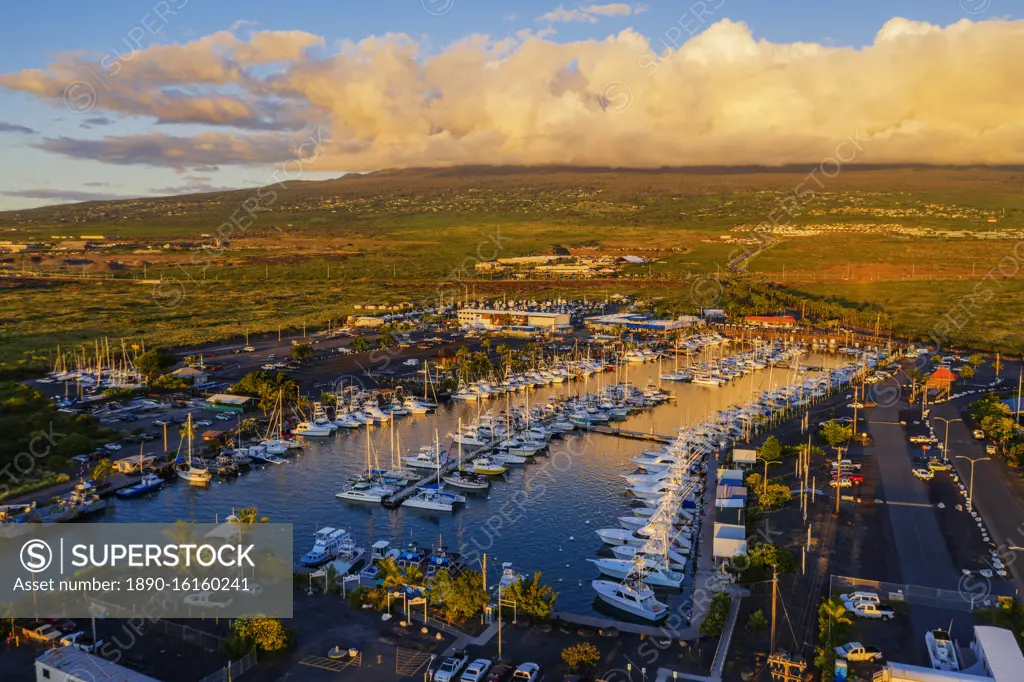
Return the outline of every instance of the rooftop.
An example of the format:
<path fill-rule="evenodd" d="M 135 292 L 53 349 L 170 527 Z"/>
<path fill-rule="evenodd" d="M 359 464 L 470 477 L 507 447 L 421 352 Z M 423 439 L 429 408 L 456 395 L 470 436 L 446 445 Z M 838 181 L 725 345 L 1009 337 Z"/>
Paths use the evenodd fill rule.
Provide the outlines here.
<path fill-rule="evenodd" d="M 73 647 L 58 647 L 47 651 L 36 659 L 37 668 L 42 664 L 65 674 L 68 682 L 93 682 L 98 679 L 107 682 L 159 682 L 155 678 L 144 675 L 95 655 L 90 654 Z"/>

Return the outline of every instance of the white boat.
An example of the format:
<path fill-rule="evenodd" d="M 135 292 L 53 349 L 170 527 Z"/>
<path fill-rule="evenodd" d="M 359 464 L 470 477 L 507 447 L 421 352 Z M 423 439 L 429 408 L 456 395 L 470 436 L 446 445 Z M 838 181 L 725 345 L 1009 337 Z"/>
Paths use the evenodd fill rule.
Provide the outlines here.
<path fill-rule="evenodd" d="M 336 557 L 342 544 L 351 539 L 345 530 L 331 527 L 325 527 L 316 531 L 314 535 L 314 544 L 312 549 L 300 558 L 300 562 L 306 566 L 318 566 Z"/>
<path fill-rule="evenodd" d="M 191 484 L 208 484 L 212 478 L 211 472 L 207 469 L 194 466 L 192 460 L 192 447 L 193 431 L 191 417 L 191 413 L 189 413 L 186 424 L 187 444 L 187 455 L 185 461 L 177 465 L 176 470 L 177 476 L 182 479 L 187 481 Z"/>
<path fill-rule="evenodd" d="M 626 516 L 622 517 L 619 517 L 618 521 L 623 528 L 632 531 L 637 530 L 647 524 L 648 520 L 644 518 L 635 516 Z"/>
<path fill-rule="evenodd" d="M 664 562 L 650 557 L 641 555 L 632 559 L 613 559 L 607 558 L 589 559 L 604 575 L 621 580 L 625 579 L 631 575 L 640 575 L 645 583 L 652 586 L 675 588 L 680 588 L 684 579 L 684 573 L 672 571 L 665 567 Z"/>
<path fill-rule="evenodd" d="M 487 445 L 487 441 L 481 438 L 475 430 L 469 429 L 461 433 L 455 434 L 452 437 L 454 442 L 464 445 L 479 447 Z"/>
<path fill-rule="evenodd" d="M 688 550 L 669 550 L 663 557 L 659 554 L 659 558 L 667 559 L 670 568 L 674 570 L 680 571 L 684 570 L 687 562 L 687 556 Z M 642 551 L 643 548 L 629 545 L 613 546 L 611 550 L 615 557 L 629 560 Z"/>
<path fill-rule="evenodd" d="M 433 511 L 440 511 L 451 512 L 454 508 L 454 501 L 451 496 L 439 491 L 435 489 L 421 489 L 416 494 L 402 502 L 402 506 Z"/>
<path fill-rule="evenodd" d="M 315 425 L 328 428 L 332 432 L 338 430 L 338 425 L 330 420 L 322 404 L 318 402 L 313 402 L 313 414 L 312 421 Z"/>
<path fill-rule="evenodd" d="M 499 581 L 500 588 L 504 590 L 509 588 L 514 583 L 525 579 L 525 576 L 514 569 L 512 562 L 502 562 L 502 575 Z"/>
<path fill-rule="evenodd" d="M 301 421 L 293 429 L 294 434 L 306 437 L 323 437 L 330 436 L 333 432 L 327 425 L 322 426 L 309 421 Z"/>
<path fill-rule="evenodd" d="M 668 613 L 667 606 L 656 599 L 653 591 L 637 581 L 631 584 L 600 580 L 593 580 L 592 586 L 601 600 L 612 606 L 632 615 L 652 621 L 659 621 L 665 618 Z"/>
<path fill-rule="evenodd" d="M 507 467 L 487 457 L 478 457 L 473 459 L 470 463 L 464 466 L 465 470 L 471 473 L 490 476 L 503 474 L 507 471 Z"/>
<path fill-rule="evenodd" d="M 522 455 L 512 454 L 508 454 L 501 452 L 497 452 L 491 456 L 491 460 L 496 463 L 501 465 L 520 464 L 525 464 L 527 461 L 527 457 Z"/>
<path fill-rule="evenodd" d="M 360 560 L 365 553 L 364 549 L 355 545 L 350 535 L 341 545 L 338 550 L 336 556 L 328 565 L 334 567 L 339 580 L 344 576 L 349 574 L 353 567 L 358 564 Z"/>
<path fill-rule="evenodd" d="M 925 641 L 931 664 L 934 669 L 946 671 L 957 671 L 961 668 L 955 646 L 946 630 L 936 629 L 926 633 Z"/>
<path fill-rule="evenodd" d="M 382 502 L 384 498 L 394 493 L 396 490 L 393 486 L 378 484 L 373 484 L 364 481 L 353 483 L 344 490 L 336 494 L 336 498 L 349 501 L 378 503 Z"/>
<path fill-rule="evenodd" d="M 487 490 L 490 486 L 490 480 L 482 477 L 457 471 L 442 477 L 443 481 L 453 487 L 465 490 L 476 491 L 482 491 Z"/>
<path fill-rule="evenodd" d="M 412 397 L 406 397 L 402 405 L 412 414 L 425 414 L 434 409 L 436 409 L 436 405 L 426 403 Z"/>

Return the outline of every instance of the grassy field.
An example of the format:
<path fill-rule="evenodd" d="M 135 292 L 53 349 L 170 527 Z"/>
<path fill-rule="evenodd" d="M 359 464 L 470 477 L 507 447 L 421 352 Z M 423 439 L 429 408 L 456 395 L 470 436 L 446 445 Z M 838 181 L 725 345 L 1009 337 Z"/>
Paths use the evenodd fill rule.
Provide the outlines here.
<path fill-rule="evenodd" d="M 386 172 L 275 188 L 275 200 L 242 229 L 232 227 L 223 233 L 231 248 L 210 254 L 161 248 L 170 242 L 211 243 L 223 223 L 256 193 L 252 190 L 168 198 L 69 205 L 0 214 L 0 240 L 52 242 L 56 236 L 115 235 L 122 248 L 76 256 L 93 260 L 86 273 L 111 280 L 0 279 L 0 363 L 18 363 L 49 356 L 55 347 L 87 343 L 98 336 L 128 337 L 152 344 L 190 344 L 281 328 L 322 327 L 345 318 L 359 301 L 435 300 L 444 296 L 578 297 L 634 292 L 660 301 L 674 313 L 696 308 L 689 289 L 694 276 L 725 271 L 729 258 L 751 234 L 734 228 L 763 224 L 806 179 L 807 169 L 720 169 L 652 171 L 472 168 Z M 842 301 L 852 309 L 885 307 L 906 333 L 927 334 L 945 304 L 975 284 L 1016 242 L 972 239 L 896 237 L 881 233 L 784 237 L 746 263 L 751 275 L 806 292 L 809 297 Z M 1020 173 L 981 169 L 922 169 L 846 170 L 787 220 L 794 227 L 838 226 L 860 231 L 895 225 L 926 230 L 1011 233 L 1024 228 L 1024 201 Z M 639 255 L 654 259 L 650 265 L 630 266 L 619 279 L 587 282 L 497 281 L 472 272 L 477 261 L 550 252 L 566 248 L 613 255 Z M 1018 344 L 1019 281 L 1015 278 L 977 313 L 978 325 L 964 332 L 980 343 Z M 35 270 L 60 264 L 63 257 L 21 255 L 8 256 L 2 263 L 10 270 Z M 743 304 L 755 310 L 770 305 L 757 296 Z M 164 278 L 162 285 L 136 283 Z"/>

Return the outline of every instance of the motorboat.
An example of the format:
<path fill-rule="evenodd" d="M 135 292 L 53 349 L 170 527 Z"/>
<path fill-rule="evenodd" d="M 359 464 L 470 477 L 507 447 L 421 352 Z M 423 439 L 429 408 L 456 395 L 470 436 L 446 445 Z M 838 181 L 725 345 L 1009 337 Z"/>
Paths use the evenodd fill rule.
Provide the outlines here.
<path fill-rule="evenodd" d="M 490 482 L 486 477 L 457 471 L 442 477 L 443 481 L 453 487 L 469 491 L 486 491 L 490 486 Z"/>
<path fill-rule="evenodd" d="M 956 651 L 956 647 L 946 630 L 936 629 L 925 633 L 925 641 L 932 668 L 944 671 L 958 671 L 960 667 L 959 659 Z"/>
<path fill-rule="evenodd" d="M 514 569 L 512 562 L 502 562 L 502 574 L 498 584 L 502 590 L 508 589 L 513 584 L 520 581 L 524 581 L 526 577 Z"/>
<path fill-rule="evenodd" d="M 668 615 L 668 609 L 666 605 L 656 599 L 653 591 L 638 581 L 630 583 L 621 583 L 604 580 L 594 580 L 591 585 L 602 601 L 629 614 L 651 621 L 660 621 Z"/>
<path fill-rule="evenodd" d="M 664 555 L 658 554 L 659 559 L 667 559 L 669 567 L 673 570 L 678 571 L 682 571 L 686 568 L 688 550 L 682 549 L 678 550 L 670 549 Z M 643 548 L 630 545 L 612 546 L 611 551 L 615 557 L 621 559 L 631 560 L 639 553 L 643 553 Z"/>
<path fill-rule="evenodd" d="M 329 436 L 333 433 L 332 429 L 325 425 L 319 425 L 310 421 L 301 421 L 293 429 L 293 433 L 306 437 L 324 437 Z"/>
<path fill-rule="evenodd" d="M 412 397 L 406 397 L 403 403 L 404 408 L 411 414 L 425 414 L 437 408 L 435 404 L 424 402 Z"/>
<path fill-rule="evenodd" d="M 476 474 L 491 476 L 504 474 L 509 468 L 487 457 L 478 457 L 471 460 L 469 464 L 464 465 L 465 471 Z"/>
<path fill-rule="evenodd" d="M 365 502 L 378 503 L 382 502 L 384 498 L 394 493 L 397 490 L 392 486 L 361 481 L 352 484 L 342 491 L 336 494 L 336 498 L 356 502 Z"/>
<path fill-rule="evenodd" d="M 164 482 L 158 475 L 151 474 L 144 474 L 139 482 L 131 486 L 119 490 L 115 493 L 117 497 L 128 499 L 138 497 L 158 490 L 163 487 Z"/>
<path fill-rule="evenodd" d="M 340 578 L 348 574 L 359 562 L 365 553 L 364 548 L 356 546 L 350 535 L 340 545 L 335 556 L 328 565 L 334 568 L 337 576 Z"/>
<path fill-rule="evenodd" d="M 454 508 L 454 501 L 451 497 L 435 489 L 420 489 L 416 494 L 408 498 L 401 503 L 403 507 L 417 508 L 432 511 L 440 511 L 451 512 Z"/>
<path fill-rule="evenodd" d="M 299 559 L 303 565 L 313 567 L 318 566 L 336 557 L 342 544 L 347 541 L 351 542 L 351 538 L 345 530 L 331 527 L 323 527 L 315 532 L 313 548 Z"/>
<path fill-rule="evenodd" d="M 646 584 L 653 586 L 679 589 L 682 585 L 685 574 L 668 569 L 663 562 L 651 557 L 643 555 L 637 555 L 632 559 L 615 559 L 607 558 L 589 559 L 604 575 L 621 580 L 625 579 L 631 575 L 640 575 Z"/>
<path fill-rule="evenodd" d="M 396 548 L 391 548 L 389 540 L 381 540 L 373 543 L 371 547 L 371 553 L 368 559 L 367 564 L 360 572 L 360 577 L 361 581 L 375 581 L 378 571 L 377 564 L 389 558 L 397 562 L 401 554 L 400 550 Z"/>

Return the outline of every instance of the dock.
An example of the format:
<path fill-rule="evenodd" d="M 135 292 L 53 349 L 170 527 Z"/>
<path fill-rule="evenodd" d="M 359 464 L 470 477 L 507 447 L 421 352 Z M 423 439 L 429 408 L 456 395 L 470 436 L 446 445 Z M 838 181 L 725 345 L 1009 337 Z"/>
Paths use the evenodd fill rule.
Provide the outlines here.
<path fill-rule="evenodd" d="M 383 500 L 382 505 L 388 508 L 398 508 L 404 500 L 413 495 L 424 486 L 436 484 L 437 480 L 435 475 L 430 475 L 394 493 Z M 501 439 L 495 438 L 486 444 L 471 451 L 463 454 L 463 461 L 467 461 L 492 450 Z M 458 458 L 452 458 L 449 453 L 449 459 L 439 472 L 442 477 L 453 472 L 458 468 L 460 463 Z"/>
<path fill-rule="evenodd" d="M 625 438 L 637 440 L 651 441 L 669 444 L 676 440 L 675 436 L 670 436 L 648 432 L 633 431 L 624 429 L 620 429 L 600 424 L 594 424 L 582 430 Z"/>

